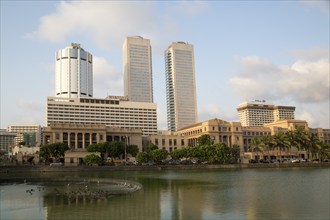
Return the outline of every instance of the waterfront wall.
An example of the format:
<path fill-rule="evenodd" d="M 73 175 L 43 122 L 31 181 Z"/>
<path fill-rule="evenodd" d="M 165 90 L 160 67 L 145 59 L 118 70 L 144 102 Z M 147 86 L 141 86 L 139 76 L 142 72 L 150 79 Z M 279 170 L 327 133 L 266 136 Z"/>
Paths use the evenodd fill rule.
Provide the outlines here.
<path fill-rule="evenodd" d="M 37 165 L 5 166 L 0 166 L 0 173 L 17 172 L 60 172 L 83 171 L 126 171 L 133 170 L 137 171 L 152 170 L 175 170 L 182 169 L 180 170 L 203 169 L 232 169 L 255 168 L 279 168 L 302 167 L 312 167 L 317 168 L 326 167 L 330 168 L 330 163 L 293 163 L 295 164 L 287 163 L 278 163 L 274 164 L 237 164 L 215 165 L 165 165 L 143 166 L 123 166 L 125 165 L 117 166 L 57 166 Z"/>

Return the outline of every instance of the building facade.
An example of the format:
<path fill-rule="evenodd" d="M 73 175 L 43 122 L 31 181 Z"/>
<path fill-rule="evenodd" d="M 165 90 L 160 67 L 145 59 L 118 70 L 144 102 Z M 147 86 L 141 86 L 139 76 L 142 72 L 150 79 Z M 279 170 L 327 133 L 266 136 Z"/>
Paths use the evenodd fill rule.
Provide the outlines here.
<path fill-rule="evenodd" d="M 0 151 L 4 152 L 9 153 L 11 148 L 13 148 L 15 146 L 15 142 L 16 134 L 15 132 L 11 132 L 7 131 L 4 129 L 0 129 Z"/>
<path fill-rule="evenodd" d="M 291 106 L 276 106 L 263 100 L 262 101 L 256 100 L 254 101 L 241 103 L 238 107 L 237 110 L 239 114 L 239 118 L 242 125 L 243 126 L 261 126 L 265 124 L 285 119 L 294 119 L 294 115 L 295 107 Z"/>
<path fill-rule="evenodd" d="M 135 102 L 153 102 L 153 90 L 152 67 L 152 59 L 150 41 L 149 39 L 145 39 L 139 36 L 133 37 L 126 37 L 123 47 L 123 58 L 124 80 L 124 95 L 127 96 L 130 101 Z"/>
<path fill-rule="evenodd" d="M 104 99 L 90 98 L 67 98 L 47 97 L 46 124 L 48 126 L 55 123 L 72 124 L 88 124 L 105 125 L 115 127 L 137 129 L 141 129 L 144 135 L 157 134 L 157 107 L 155 103 L 130 102 L 125 97 L 117 96 L 110 96 Z"/>
<path fill-rule="evenodd" d="M 55 85 L 55 96 L 58 97 L 74 98 L 77 97 L 93 97 L 93 56 L 80 47 L 80 44 L 72 43 L 71 46 L 61 49 L 56 52 L 55 70 L 56 74 Z"/>
<path fill-rule="evenodd" d="M 85 124 L 65 124 L 55 123 L 43 129 L 43 144 L 63 143 L 68 144 L 70 150 L 65 153 L 65 165 L 77 165 L 81 163 L 83 158 L 91 153 L 87 152 L 87 147 L 92 144 L 96 144 L 104 142 L 118 141 L 122 141 L 129 145 L 136 145 L 139 149 L 139 151 L 142 151 L 142 132 L 140 129 L 109 127 L 105 125 Z"/>
<path fill-rule="evenodd" d="M 8 125 L 7 131 L 11 132 L 15 132 L 17 134 L 15 140 L 15 146 L 19 146 L 21 142 L 25 142 L 25 145 L 27 146 L 34 147 L 39 147 L 42 141 L 42 129 L 40 125 L 10 125 L 9 127 Z"/>
<path fill-rule="evenodd" d="M 165 60 L 166 82 L 167 113 L 167 118 L 168 130 L 172 131 L 176 131 L 186 126 L 193 124 L 197 122 L 197 105 L 196 90 L 195 73 L 194 52 L 193 45 L 182 42 L 173 42 L 165 52 Z"/>
<path fill-rule="evenodd" d="M 244 151 L 243 146 L 242 128 L 240 122 L 229 122 L 219 119 L 215 118 L 202 122 L 193 124 L 189 126 L 183 128 L 175 132 L 170 132 L 166 133 L 162 132 L 156 135 L 151 135 L 147 137 L 144 141 L 145 145 L 152 143 L 156 145 L 161 149 L 165 149 L 170 152 L 176 149 L 187 147 L 194 147 L 198 145 L 197 140 L 202 135 L 209 135 L 213 143 L 223 143 L 230 147 L 236 145 L 240 146 L 242 152 Z"/>

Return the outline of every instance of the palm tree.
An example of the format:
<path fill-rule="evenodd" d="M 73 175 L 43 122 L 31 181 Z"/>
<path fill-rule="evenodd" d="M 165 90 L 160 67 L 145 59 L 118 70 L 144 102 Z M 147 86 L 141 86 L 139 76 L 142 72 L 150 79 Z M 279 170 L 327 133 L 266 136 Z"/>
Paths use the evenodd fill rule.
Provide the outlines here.
<path fill-rule="evenodd" d="M 256 137 L 255 136 L 252 140 L 250 147 L 251 151 L 254 152 L 252 151 L 256 152 L 257 156 L 257 162 L 259 162 L 259 156 L 258 152 L 262 152 L 263 146 L 264 148 L 264 144 L 261 139 L 262 138 Z"/>
<path fill-rule="evenodd" d="M 319 151 L 319 157 L 321 162 L 324 159 L 330 158 L 330 145 L 329 143 L 321 142 L 320 147 L 318 153 Z"/>
<path fill-rule="evenodd" d="M 268 134 L 267 135 L 262 137 L 262 141 L 264 145 L 264 149 L 268 150 L 267 151 L 267 154 L 270 161 L 270 155 L 269 151 L 273 149 L 274 147 L 274 141 L 272 136 Z"/>
<path fill-rule="evenodd" d="M 307 132 L 302 128 L 299 128 L 294 131 L 294 135 L 295 141 L 297 145 L 297 147 L 299 151 L 303 150 L 307 150 L 308 149 L 308 145 L 309 139 Z M 300 158 L 300 155 L 299 156 Z"/>
<path fill-rule="evenodd" d="M 288 138 L 285 133 L 281 132 L 277 133 L 274 137 L 274 139 L 275 147 L 279 149 L 280 151 L 280 159 L 282 159 L 282 150 L 285 150 L 289 148 L 290 147 L 290 143 L 288 139 Z"/>
<path fill-rule="evenodd" d="M 312 153 L 312 157 L 317 153 L 321 146 L 321 142 L 318 137 L 318 136 L 312 133 L 309 137 L 308 148 L 307 147 L 308 151 L 308 156 L 311 152 Z"/>

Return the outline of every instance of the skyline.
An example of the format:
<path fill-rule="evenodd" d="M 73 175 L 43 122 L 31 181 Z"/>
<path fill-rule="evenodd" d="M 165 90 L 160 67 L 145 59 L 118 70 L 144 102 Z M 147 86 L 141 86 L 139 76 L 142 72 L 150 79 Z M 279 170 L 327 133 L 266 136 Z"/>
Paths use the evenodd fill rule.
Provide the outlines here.
<path fill-rule="evenodd" d="M 109 95 L 124 95 L 123 85 L 122 46 L 126 37 L 138 35 L 150 40 L 152 51 L 153 87 L 154 101 L 158 107 L 158 130 L 166 129 L 166 114 L 165 61 L 164 52 L 171 43 L 177 41 L 184 41 L 194 46 L 198 116 L 198 122 L 217 117 L 227 121 L 239 121 L 238 113 L 236 109 L 240 103 L 257 99 L 266 100 L 276 105 L 296 106 L 295 118 L 307 121 L 310 127 L 329 128 L 329 1 L 243 2 L 87 2 L 76 1 L 70 2 L 39 2 L 29 1 L 19 2 L 1 1 L 1 115 L 0 128 L 5 128 L 10 125 L 25 124 L 38 124 L 45 126 L 47 96 L 55 96 L 55 52 L 73 43 L 80 43 L 83 48 L 94 56 L 94 98 L 103 98 Z"/>

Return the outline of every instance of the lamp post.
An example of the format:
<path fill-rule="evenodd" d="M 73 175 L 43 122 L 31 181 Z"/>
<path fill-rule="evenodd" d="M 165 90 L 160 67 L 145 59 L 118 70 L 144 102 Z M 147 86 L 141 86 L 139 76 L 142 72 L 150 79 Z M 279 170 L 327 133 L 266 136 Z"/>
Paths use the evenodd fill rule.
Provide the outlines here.
<path fill-rule="evenodd" d="M 126 144 L 127 140 L 127 136 L 124 136 L 124 141 L 125 139 L 124 146 L 124 152 L 125 164 L 124 162 L 125 166 L 127 162 L 127 142 Z"/>

